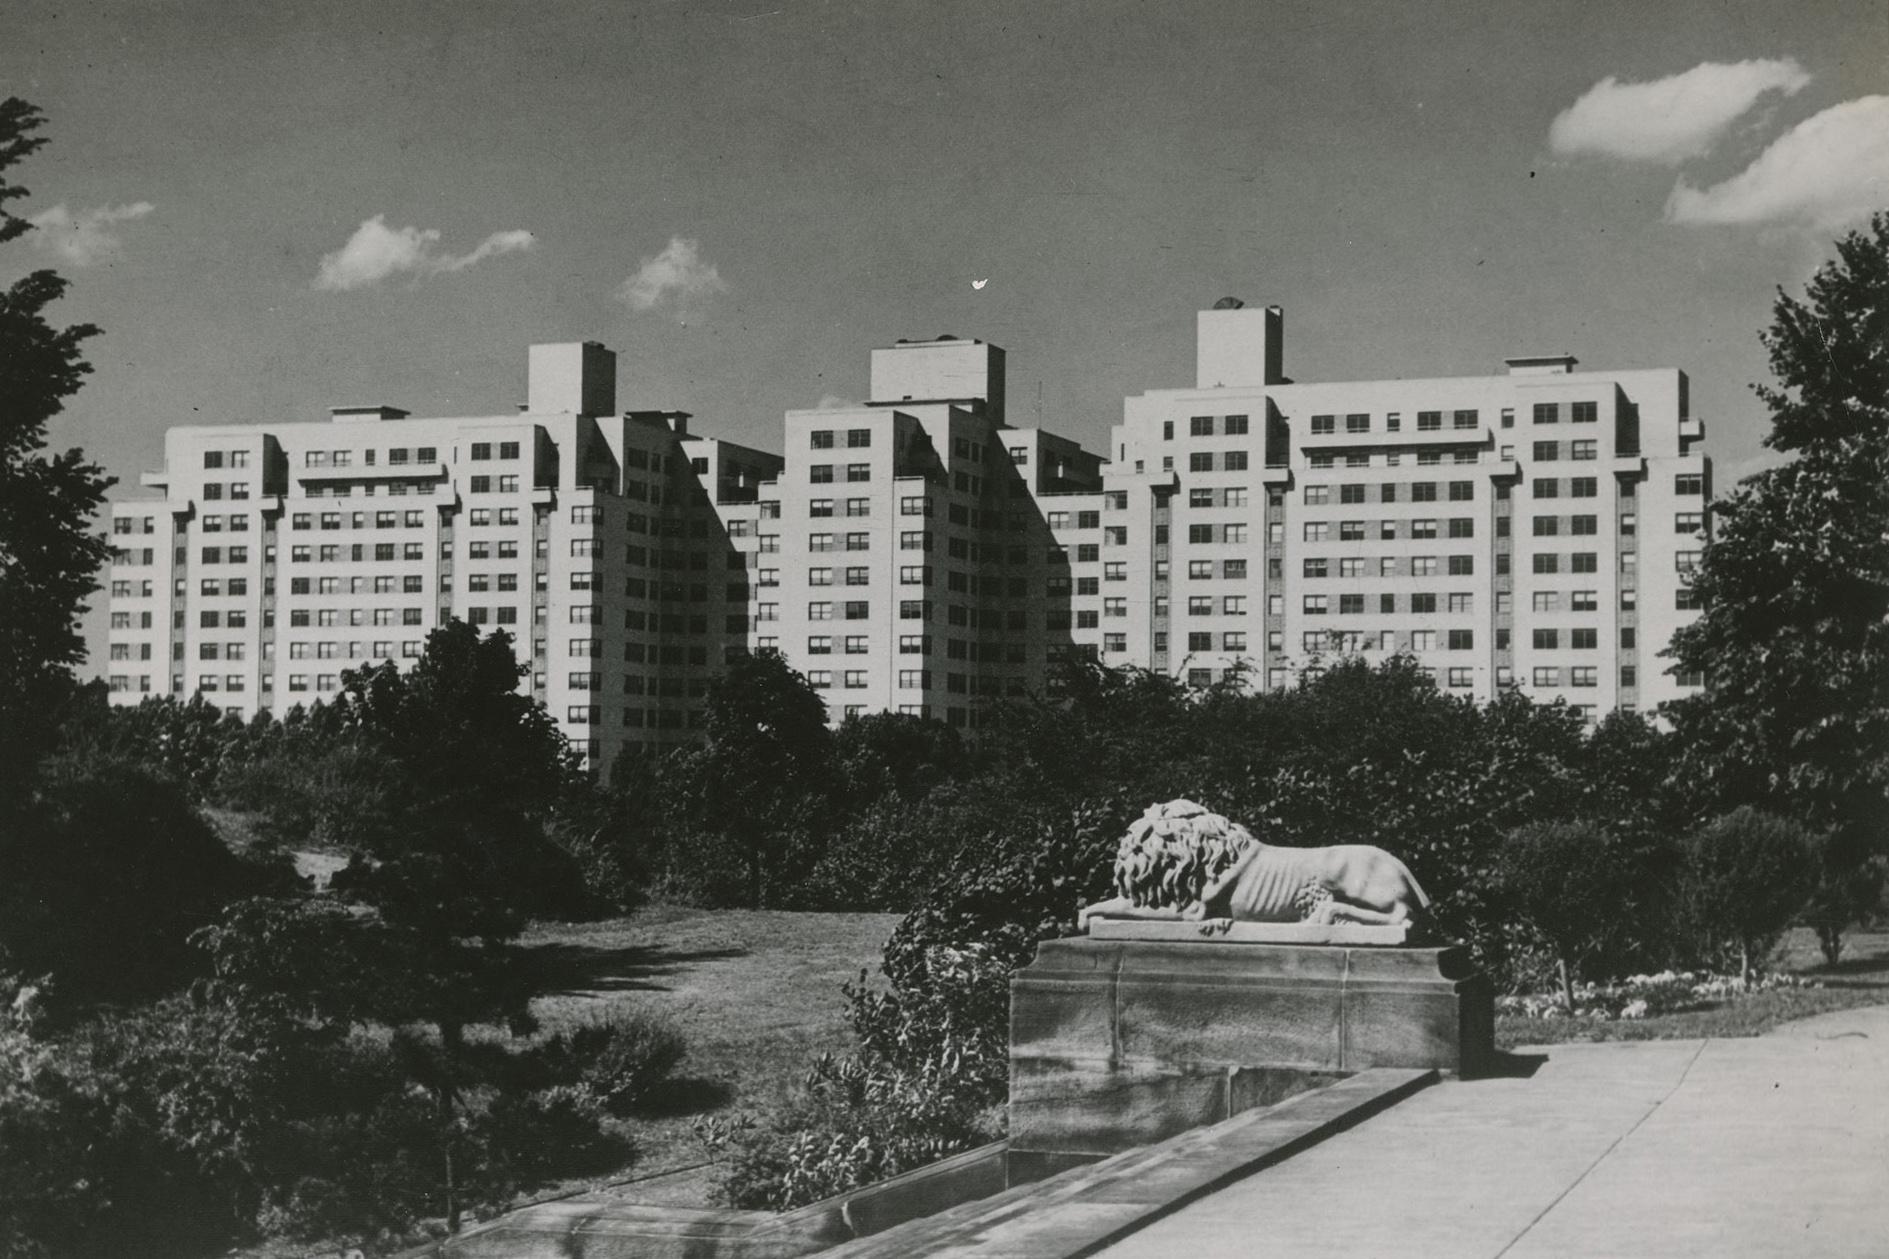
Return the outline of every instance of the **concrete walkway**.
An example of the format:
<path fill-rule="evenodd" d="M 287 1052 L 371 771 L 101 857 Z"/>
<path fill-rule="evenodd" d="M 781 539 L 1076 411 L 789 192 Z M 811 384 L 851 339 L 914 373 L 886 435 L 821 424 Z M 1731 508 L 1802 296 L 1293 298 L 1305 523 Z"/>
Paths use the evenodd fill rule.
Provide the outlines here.
<path fill-rule="evenodd" d="M 1191 1204 L 1100 1252 L 1110 1259 L 1253 1257 L 1515 1259 L 1604 1259 L 1608 1257 L 1889 1256 L 1889 1006 L 1807 1019 L 1765 1038 L 1554 1046 L 1521 1052 L 1541 1057 L 1532 1077 L 1441 1083 L 1285 1162 Z"/>

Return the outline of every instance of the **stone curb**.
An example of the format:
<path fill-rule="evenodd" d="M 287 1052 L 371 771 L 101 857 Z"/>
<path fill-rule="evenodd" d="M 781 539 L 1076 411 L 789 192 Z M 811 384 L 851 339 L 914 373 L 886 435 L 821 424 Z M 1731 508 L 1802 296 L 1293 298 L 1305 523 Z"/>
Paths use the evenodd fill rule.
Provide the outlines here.
<path fill-rule="evenodd" d="M 1350 1127 L 1439 1080 L 1435 1069 L 1376 1068 L 1262 1110 L 1257 1110 L 917 1220 L 822 1251 L 822 1259 L 920 1259 L 945 1256 L 987 1259 L 1076 1259 L 1094 1253 L 1209 1194 L 1286 1159 Z"/>

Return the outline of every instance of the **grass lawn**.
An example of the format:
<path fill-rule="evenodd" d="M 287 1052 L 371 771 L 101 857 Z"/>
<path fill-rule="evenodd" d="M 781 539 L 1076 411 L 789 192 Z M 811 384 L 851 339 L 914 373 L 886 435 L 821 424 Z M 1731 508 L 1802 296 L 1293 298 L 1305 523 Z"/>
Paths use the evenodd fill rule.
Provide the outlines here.
<path fill-rule="evenodd" d="M 840 986 L 867 970 L 877 980 L 881 949 L 900 916 L 729 910 L 712 911 L 656 906 L 625 919 L 598 923 L 538 924 L 521 939 L 545 967 L 546 988 L 531 1006 L 548 1033 L 617 1009 L 668 1017 L 688 1040 L 688 1054 L 678 1072 L 685 1079 L 668 1110 L 634 1120 L 631 1131 L 639 1149 L 635 1164 L 611 1175 L 555 1186 L 536 1197 L 597 1189 L 646 1202 L 705 1207 L 717 1174 L 712 1167 L 693 1167 L 708 1156 L 689 1127 L 703 1113 L 758 1112 L 786 1097 L 805 1075 L 810 1060 L 822 1051 L 844 1052 L 853 1045 Z"/>
<path fill-rule="evenodd" d="M 1795 928 L 1786 938 L 1772 968 L 1820 985 L 1812 988 L 1772 989 L 1713 1003 L 1705 1008 L 1634 1020 L 1613 1020 L 1560 1016 L 1533 1018 L 1498 1013 L 1496 1031 L 1497 1048 L 1585 1041 L 1680 1039 L 1760 1035 L 1788 1021 L 1858 1006 L 1889 1004 L 1889 930 L 1855 931 L 1846 935 L 1843 959 L 1833 967 L 1825 963 L 1812 931 Z"/>

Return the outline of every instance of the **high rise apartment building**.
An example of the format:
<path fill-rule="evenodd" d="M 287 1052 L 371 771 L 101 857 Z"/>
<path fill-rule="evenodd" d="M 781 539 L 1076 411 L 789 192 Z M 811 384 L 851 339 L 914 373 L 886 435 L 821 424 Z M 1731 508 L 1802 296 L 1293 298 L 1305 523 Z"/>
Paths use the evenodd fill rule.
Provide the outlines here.
<path fill-rule="evenodd" d="M 1485 700 L 1511 684 L 1542 700 L 1560 696 L 1591 716 L 1618 706 L 1653 708 L 1699 680 L 1671 676 L 1657 655 L 1696 607 L 1685 585 L 1705 539 L 1710 463 L 1698 450 L 1704 426 L 1689 414 L 1686 376 L 1675 369 L 1578 373 L 1572 356 L 1510 358 L 1505 376 L 1296 384 L 1282 374 L 1282 313 L 1227 303 L 1199 314 L 1196 386 L 1131 396 L 1114 435 L 1102 506 L 1102 579 L 1077 589 L 1102 589 L 1101 608 L 1075 615 L 1102 632 L 1089 638 L 1104 661 L 1137 663 L 1202 683 L 1244 666 L 1269 688 L 1288 684 L 1299 668 L 1348 655 L 1412 654 L 1446 691 Z"/>
<path fill-rule="evenodd" d="M 1298 385 L 1282 375 L 1282 315 L 1228 301 L 1199 314 L 1195 386 L 1130 396 L 1105 458 L 1062 436 L 1006 422 L 1003 350 L 950 336 L 873 350 L 870 400 L 856 407 L 788 412 L 783 457 L 690 433 L 685 412 L 614 412 L 615 355 L 593 343 L 531 347 L 528 400 L 516 415 L 416 420 L 391 407 L 337 407 L 329 422 L 177 428 L 167 434 L 165 469 L 143 479 L 164 498 L 114 503 L 109 680 L 116 701 L 193 693 L 245 715 L 332 695 L 345 667 L 417 657 L 427 630 L 452 616 L 511 631 L 531 666 L 524 683 L 594 760 L 690 738 L 709 679 L 741 650 L 775 649 L 827 696 L 833 717 L 891 709 L 975 727 L 979 701 L 1045 688 L 1057 660 L 1078 652 L 1207 684 L 1235 672 L 1268 689 L 1341 656 L 1411 653 L 1447 692 L 1486 700 L 1504 685 L 1600 711 L 1652 707 L 1698 680 L 1671 676 L 1657 655 L 1690 612 L 1686 575 L 1704 541 L 1710 469 L 1680 371 L 1577 372 L 1570 356 L 1511 359 L 1505 376 Z"/>
<path fill-rule="evenodd" d="M 134 703 L 149 694 L 199 695 L 242 716 L 335 696 L 345 668 L 419 657 L 427 631 L 453 617 L 511 633 L 530 668 L 521 685 L 558 717 L 575 744 L 600 763 L 625 742 L 680 740 L 730 648 L 746 650 L 749 632 L 747 564 L 760 481 L 776 476 L 779 457 L 688 433 L 686 412 L 614 412 L 615 356 L 597 344 L 532 346 L 527 403 L 514 415 L 420 420 L 386 406 L 336 407 L 329 422 L 173 428 L 166 435 L 164 469 L 142 478 L 164 498 L 113 503 L 108 679 L 115 702 Z"/>

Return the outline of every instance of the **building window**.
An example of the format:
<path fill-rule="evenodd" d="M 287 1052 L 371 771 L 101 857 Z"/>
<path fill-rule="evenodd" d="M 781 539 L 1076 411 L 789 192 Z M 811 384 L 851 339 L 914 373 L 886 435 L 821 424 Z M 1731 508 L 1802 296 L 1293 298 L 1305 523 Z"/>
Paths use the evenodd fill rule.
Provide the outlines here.
<path fill-rule="evenodd" d="M 1703 474 L 1693 473 L 1691 474 L 1677 474 L 1674 479 L 1674 494 L 1680 496 L 1702 496 L 1704 492 L 1704 479 Z"/>
<path fill-rule="evenodd" d="M 1304 615 L 1326 615 L 1328 611 L 1328 596 L 1322 595 L 1305 595 L 1303 599 L 1302 610 Z"/>
<path fill-rule="evenodd" d="M 1418 416 L 1418 431 L 1422 432 L 1433 431 L 1440 431 L 1442 427 L 1442 411 L 1419 411 Z"/>

